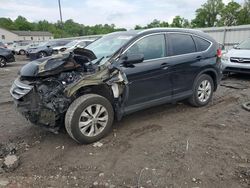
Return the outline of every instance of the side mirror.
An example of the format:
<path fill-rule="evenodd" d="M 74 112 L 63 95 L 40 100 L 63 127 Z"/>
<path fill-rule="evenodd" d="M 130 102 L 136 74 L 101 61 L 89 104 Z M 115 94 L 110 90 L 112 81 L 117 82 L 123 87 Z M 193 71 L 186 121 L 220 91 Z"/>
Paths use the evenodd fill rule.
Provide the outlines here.
<path fill-rule="evenodd" d="M 128 54 L 124 56 L 123 59 L 123 65 L 126 67 L 133 67 L 133 64 L 139 63 L 143 62 L 144 58 L 144 55 L 142 54 L 129 54 L 128 56 Z"/>
<path fill-rule="evenodd" d="M 47 47 L 48 48 L 50 48 L 49 44 Z"/>

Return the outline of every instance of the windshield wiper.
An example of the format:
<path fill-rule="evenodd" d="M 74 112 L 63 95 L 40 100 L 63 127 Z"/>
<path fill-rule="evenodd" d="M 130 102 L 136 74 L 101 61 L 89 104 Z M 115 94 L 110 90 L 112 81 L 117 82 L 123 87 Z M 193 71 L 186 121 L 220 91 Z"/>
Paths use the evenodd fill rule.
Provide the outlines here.
<path fill-rule="evenodd" d="M 102 57 L 98 60 L 97 61 L 95 64 L 98 65 L 99 65 L 99 64 L 105 57 L 104 56 Z"/>

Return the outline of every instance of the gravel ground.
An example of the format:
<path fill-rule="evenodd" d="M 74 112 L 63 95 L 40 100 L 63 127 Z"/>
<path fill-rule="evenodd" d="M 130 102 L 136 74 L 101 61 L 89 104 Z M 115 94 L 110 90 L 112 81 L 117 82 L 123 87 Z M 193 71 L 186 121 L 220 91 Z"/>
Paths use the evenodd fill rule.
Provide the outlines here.
<path fill-rule="evenodd" d="M 13 187 L 223 187 L 227 188 L 250 187 L 250 113 L 241 108 L 242 103 L 250 100 L 250 76 L 237 75 L 231 76 L 222 81 L 222 85 L 215 94 L 213 101 L 209 106 L 202 108 L 194 108 L 182 103 L 168 105 L 164 105 L 135 113 L 124 118 L 119 122 L 115 122 L 114 128 L 111 134 L 100 141 L 98 148 L 92 145 L 77 145 L 65 132 L 57 135 L 47 132 L 40 128 L 32 125 L 21 117 L 15 110 L 9 95 L 9 89 L 18 71 L 27 61 L 18 57 L 18 61 L 0 70 L 0 143 L 4 144 L 13 143 L 17 146 L 17 154 L 20 158 L 20 166 L 14 171 L 0 174 L 0 186 Z"/>

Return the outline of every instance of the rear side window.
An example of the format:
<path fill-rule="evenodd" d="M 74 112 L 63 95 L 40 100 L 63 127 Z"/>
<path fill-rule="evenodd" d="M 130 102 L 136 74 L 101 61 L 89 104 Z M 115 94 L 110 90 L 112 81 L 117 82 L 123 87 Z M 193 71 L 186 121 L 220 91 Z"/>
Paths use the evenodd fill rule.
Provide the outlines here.
<path fill-rule="evenodd" d="M 207 41 L 198 37 L 194 36 L 192 37 L 194 38 L 196 45 L 198 53 L 199 52 L 204 51 L 208 49 L 210 45 L 210 42 Z"/>
<path fill-rule="evenodd" d="M 171 43 L 172 50 L 171 51 L 171 55 L 179 55 L 191 53 L 196 52 L 196 49 L 195 44 L 191 36 L 190 35 L 182 34 L 177 34 L 173 33 L 175 34 L 169 34 L 169 39 Z"/>
<path fill-rule="evenodd" d="M 127 53 L 130 54 L 143 54 L 144 56 L 144 60 L 147 60 L 161 58 L 166 56 L 165 38 L 164 34 L 158 34 L 154 35 L 148 36 L 140 40 L 130 47 Z"/>

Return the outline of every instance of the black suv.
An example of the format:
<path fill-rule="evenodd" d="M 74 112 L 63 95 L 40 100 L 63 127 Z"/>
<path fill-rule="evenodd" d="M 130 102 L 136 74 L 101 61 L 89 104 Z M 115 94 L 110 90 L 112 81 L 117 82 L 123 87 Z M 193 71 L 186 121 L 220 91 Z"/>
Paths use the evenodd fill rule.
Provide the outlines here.
<path fill-rule="evenodd" d="M 24 116 L 34 124 L 41 125 L 53 131 L 57 131 L 59 127 L 65 124 L 66 130 L 73 139 L 80 143 L 92 143 L 104 137 L 111 129 L 114 118 L 120 120 L 123 116 L 136 111 L 162 104 L 187 99 L 191 105 L 198 107 L 207 105 L 210 101 L 219 84 L 221 77 L 221 53 L 218 43 L 212 38 L 200 31 L 185 29 L 167 29 L 155 29 L 120 32 L 108 34 L 84 48 L 76 48 L 73 53 L 65 53 L 50 57 L 43 58 L 29 63 L 22 68 L 10 91 L 18 108 Z"/>
<path fill-rule="evenodd" d="M 0 46 L 0 68 L 5 67 L 7 64 L 8 63 L 14 62 L 15 60 L 15 58 L 11 50 L 5 48 L 1 48 Z"/>

